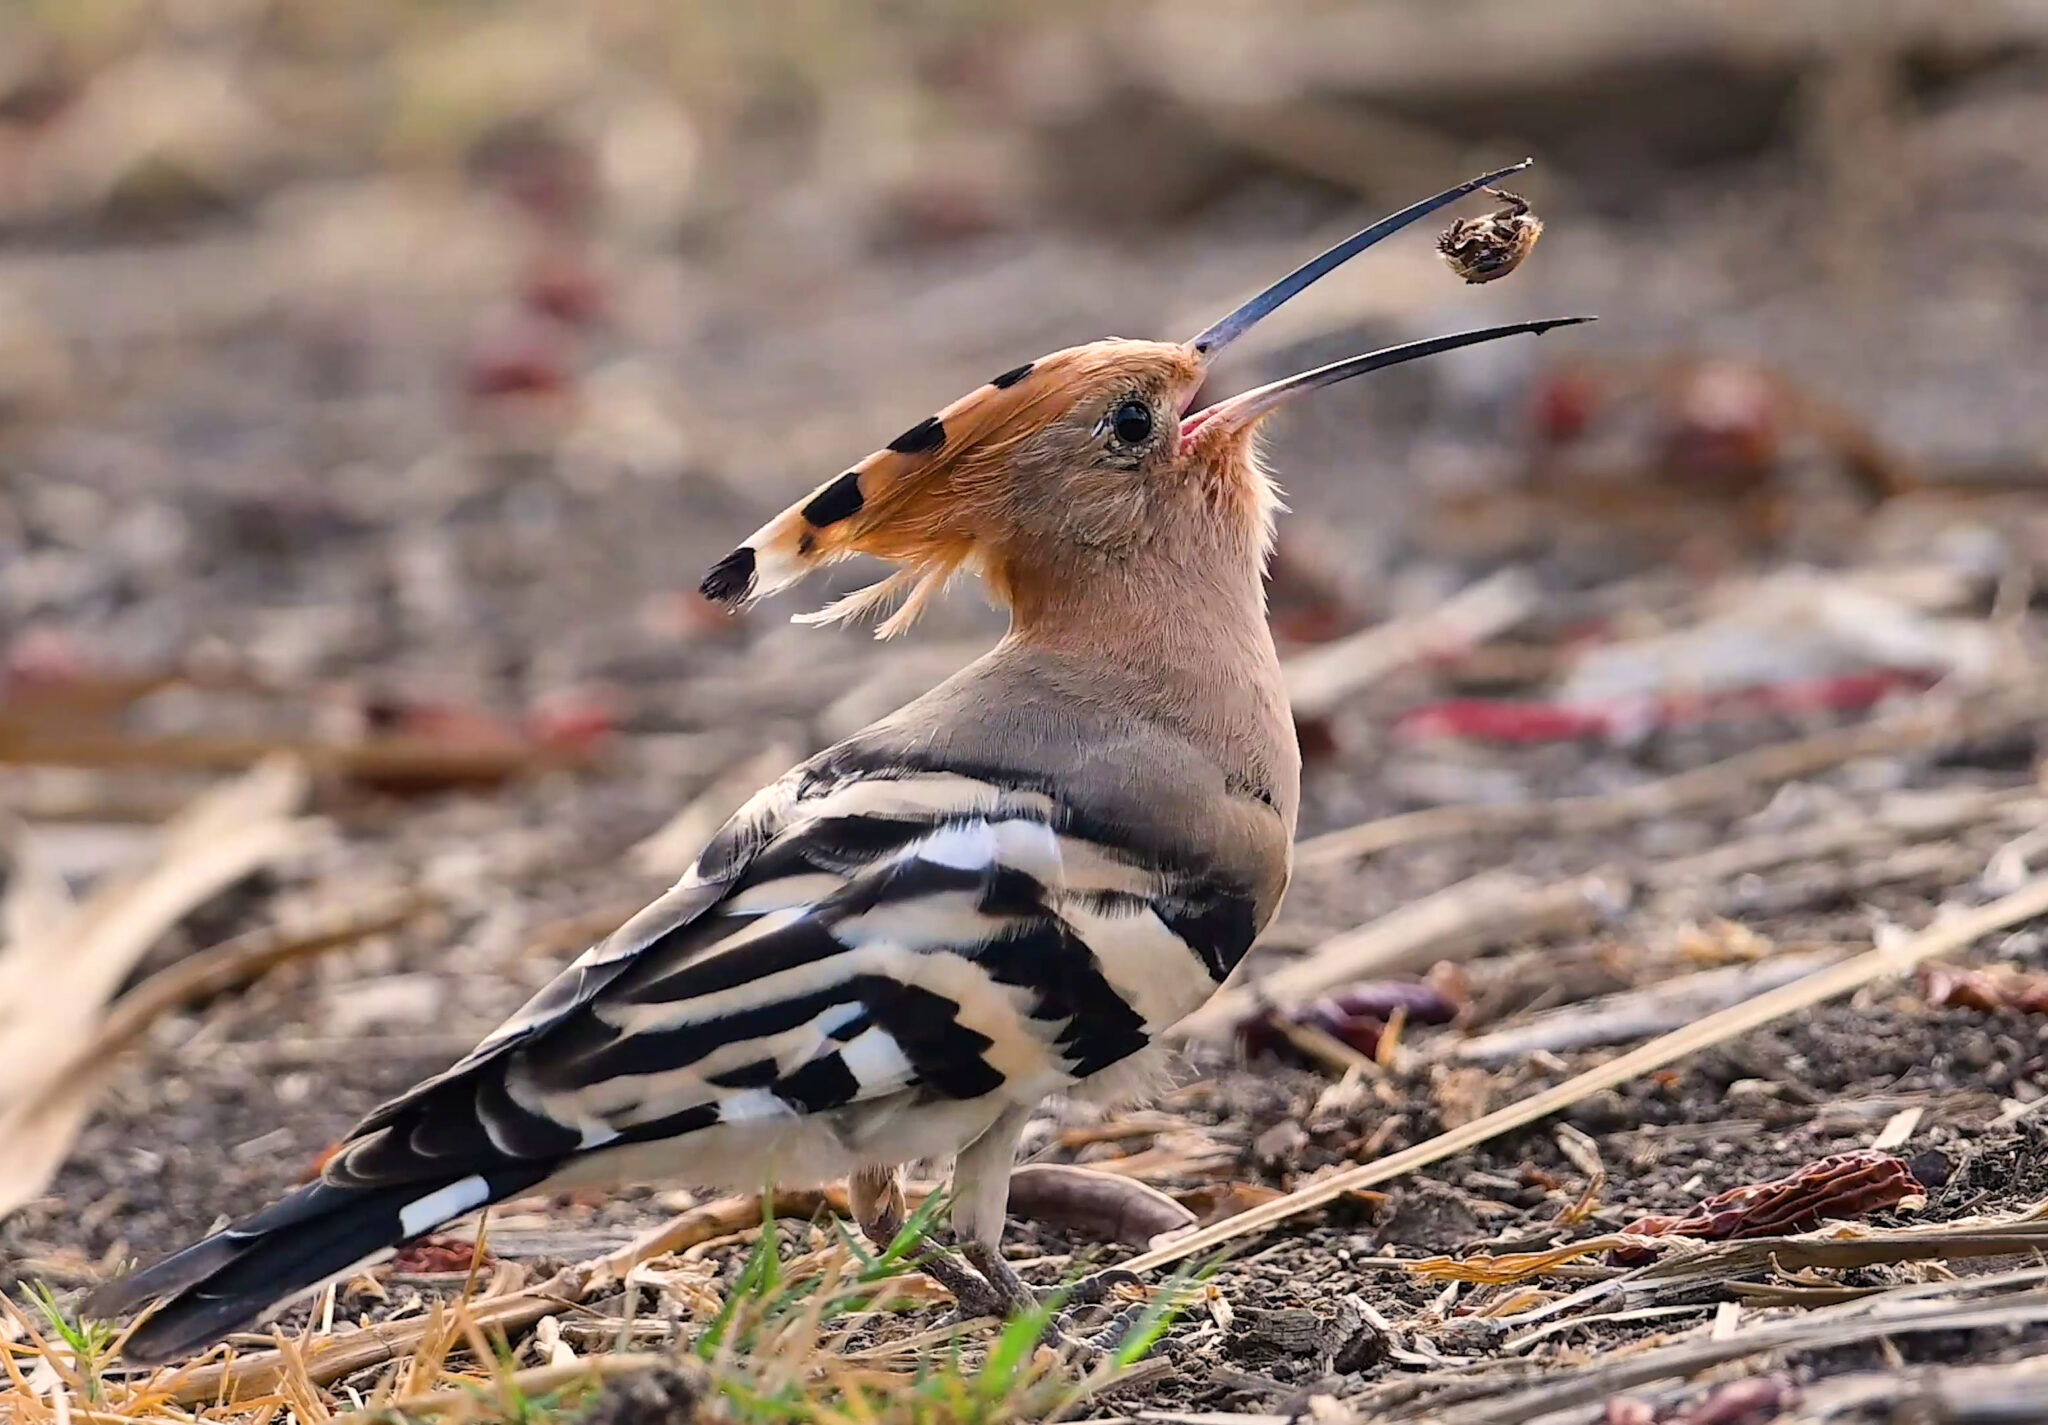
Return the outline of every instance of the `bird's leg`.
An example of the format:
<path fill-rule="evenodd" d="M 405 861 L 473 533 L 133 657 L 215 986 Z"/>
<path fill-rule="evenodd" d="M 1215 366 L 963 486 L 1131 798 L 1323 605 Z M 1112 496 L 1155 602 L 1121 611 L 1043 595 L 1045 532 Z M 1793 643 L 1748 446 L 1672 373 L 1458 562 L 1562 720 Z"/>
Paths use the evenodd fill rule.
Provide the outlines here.
<path fill-rule="evenodd" d="M 900 1175 L 896 1168 L 862 1167 L 848 1177 L 849 1202 L 856 1221 L 869 1241 L 879 1250 L 887 1251 L 901 1234 L 905 1221 L 905 1202 Z M 986 1280 L 978 1276 L 927 1234 L 923 1242 L 932 1249 L 916 1259 L 917 1268 L 953 1295 L 961 1320 L 1003 1314 L 1007 1299 Z"/>
<path fill-rule="evenodd" d="M 1100 1304 L 1117 1284 L 1137 1284 L 1135 1275 L 1113 1268 L 1060 1287 L 1034 1288 L 1024 1281 L 1001 1253 L 1000 1240 L 1006 1217 L 1009 1182 L 1015 1151 L 1029 1117 L 1028 1110 L 1015 1109 L 1001 1118 L 959 1155 L 954 1172 L 953 1223 L 966 1257 L 1004 1299 L 1012 1312 L 1030 1310 L 1054 1301 L 1076 1306 Z"/>
<path fill-rule="evenodd" d="M 1003 1115 L 957 1157 L 954 1172 L 953 1225 L 963 1253 L 995 1289 L 1009 1315 L 1037 1312 L 1051 1302 L 1080 1306 L 1102 1301 L 1110 1284 L 1105 1273 L 1068 1288 L 1037 1289 L 1025 1282 L 1003 1256 L 999 1242 L 1006 1219 L 1009 1184 L 1016 1147 L 1029 1116 L 1021 1107 Z M 1106 1358 L 1125 1328 L 1114 1322 L 1099 1339 L 1077 1337 L 1071 1316 L 1063 1310 L 1047 1326 L 1045 1340 L 1065 1347 L 1076 1359 L 1093 1363 Z"/>
<path fill-rule="evenodd" d="M 1001 1253 L 1000 1242 L 1006 1219 L 1009 1181 L 1016 1150 L 1029 1115 L 1021 1106 L 1007 1111 L 957 1155 L 953 1175 L 952 1225 L 963 1252 L 1000 1295 L 1011 1314 L 1036 1310 L 1042 1303 L 1038 1294 L 1020 1278 Z"/>

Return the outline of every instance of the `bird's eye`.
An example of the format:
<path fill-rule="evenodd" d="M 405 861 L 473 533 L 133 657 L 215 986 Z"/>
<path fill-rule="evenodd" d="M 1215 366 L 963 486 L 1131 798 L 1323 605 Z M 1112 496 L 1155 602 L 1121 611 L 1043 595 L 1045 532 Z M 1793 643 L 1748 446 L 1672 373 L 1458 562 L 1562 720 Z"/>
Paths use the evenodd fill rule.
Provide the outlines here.
<path fill-rule="evenodd" d="M 1153 415 L 1151 409 L 1142 401 L 1130 400 L 1118 407 L 1112 418 L 1111 427 L 1116 440 L 1127 445 L 1138 445 L 1149 439 L 1153 430 Z"/>

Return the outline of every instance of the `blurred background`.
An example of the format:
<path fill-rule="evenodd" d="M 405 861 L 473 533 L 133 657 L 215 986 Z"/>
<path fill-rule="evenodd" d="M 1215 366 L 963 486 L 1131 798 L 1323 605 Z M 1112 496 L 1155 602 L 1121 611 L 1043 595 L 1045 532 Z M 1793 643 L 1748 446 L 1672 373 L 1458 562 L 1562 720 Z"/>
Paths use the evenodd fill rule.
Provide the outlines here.
<path fill-rule="evenodd" d="M 205 947 L 332 912 L 356 917 L 342 950 L 221 1002 L 150 1011 L 145 1063 L 43 1140 L 41 1167 L 0 1184 L 1 1244 L 73 1281 L 262 1202 L 375 1100 L 446 1064 L 570 955 L 674 877 L 737 801 L 795 760 L 901 704 L 988 646 L 1001 621 L 964 587 L 900 644 L 785 622 L 873 575 L 853 567 L 733 620 L 695 594 L 702 571 L 773 511 L 998 370 L 1103 334 L 1181 339 L 1338 236 L 1468 176 L 1533 154 L 1522 191 L 1549 225 L 1533 257 L 1503 282 L 1466 287 L 1438 258 L 1426 223 L 1314 288 L 1231 353 L 1217 393 L 1392 341 L 1523 318 L 1597 311 L 1601 324 L 1414 365 L 1304 400 L 1275 423 L 1270 455 L 1291 498 L 1272 590 L 1310 766 L 1304 833 L 1425 807 L 1603 793 L 1845 719 L 1937 682 L 1970 687 L 2026 668 L 2048 518 L 2048 4 L 2030 0 L 1266 0 L 691 4 L 679 0 L 6 0 L 0 18 L 0 786 L 10 873 L 1 977 L 34 986 L 53 1045 L 0 1058 L 62 1067 L 111 995 Z M 1535 836 L 1413 846 L 1302 878 L 1273 940 L 1295 948 L 1501 863 L 1543 878 L 1635 852 L 1698 853 L 1736 825 L 1718 810 L 1559 847 Z M 253 880 L 180 869 L 162 823 L 194 794 L 280 750 L 316 772 L 312 793 L 262 792 L 273 821 L 310 805 L 326 836 L 263 842 Z M 23 886 L 87 894 L 151 863 L 188 892 L 48 1005 L 70 941 L 30 935 Z M 1868 938 L 1856 886 L 1771 933 Z M 1847 778 L 1854 793 L 1983 770 L 1889 764 Z M 2028 776 L 2032 743 L 1982 753 L 1998 776 Z"/>
<path fill-rule="evenodd" d="M 0 614 L 20 661 L 73 655 L 155 667 L 201 655 L 270 681 L 300 684 L 378 669 L 412 689 L 518 707 L 566 687 L 696 673 L 730 663 L 734 630 L 696 605 L 696 575 L 760 517 L 995 370 L 1099 334 L 1182 337 L 1334 236 L 1473 172 L 1533 153 L 1526 189 L 1550 230 L 1510 281 L 1466 288 L 1414 232 L 1300 300 L 1222 374 L 1234 386 L 1383 342 L 1484 322 L 1595 310 L 1601 327 L 1442 360 L 1323 395 L 1284 421 L 1272 448 L 1297 510 L 1287 549 L 1316 619 L 1352 624 L 1437 598 L 1480 566 L 1540 550 L 1575 580 L 1669 558 L 1706 568 L 1786 551 L 1814 557 L 1877 502 L 1929 484 L 2025 485 L 2048 450 L 2048 8 L 2034 0 L 1505 0 L 1127 4 L 459 3 L 455 0 L 15 0 L 0 13 Z M 809 588 L 755 618 L 773 658 Z M 930 637 L 993 628 L 964 591 Z M 811 662 L 867 652 L 832 634 L 792 643 Z"/>

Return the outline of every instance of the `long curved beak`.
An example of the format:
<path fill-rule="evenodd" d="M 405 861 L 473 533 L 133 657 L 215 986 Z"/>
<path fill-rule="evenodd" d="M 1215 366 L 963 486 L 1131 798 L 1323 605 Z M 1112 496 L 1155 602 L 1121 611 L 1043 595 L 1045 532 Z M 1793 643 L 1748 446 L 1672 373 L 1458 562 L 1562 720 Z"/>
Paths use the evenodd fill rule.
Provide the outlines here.
<path fill-rule="evenodd" d="M 1257 387 L 1189 414 L 1180 424 L 1183 446 L 1201 429 L 1226 430 L 1243 429 L 1291 397 L 1377 370 L 1472 345 L 1520 334 L 1539 335 L 1554 328 L 1591 322 L 1597 317 L 1578 316 L 1517 323 L 1430 338 L 1393 346 L 1343 360 Z"/>
<path fill-rule="evenodd" d="M 1474 178 L 1383 218 L 1299 267 L 1203 331 L 1187 344 L 1207 364 L 1223 349 L 1279 307 L 1323 277 L 1378 242 L 1464 196 L 1532 166 L 1534 159 L 1526 160 Z"/>

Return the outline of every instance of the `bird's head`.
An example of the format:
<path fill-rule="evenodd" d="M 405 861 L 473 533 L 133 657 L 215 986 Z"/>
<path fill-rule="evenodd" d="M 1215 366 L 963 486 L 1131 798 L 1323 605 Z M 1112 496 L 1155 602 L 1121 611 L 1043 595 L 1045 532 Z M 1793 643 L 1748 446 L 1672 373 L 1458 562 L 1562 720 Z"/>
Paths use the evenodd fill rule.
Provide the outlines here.
<path fill-rule="evenodd" d="M 1197 544 L 1262 568 L 1277 498 L 1252 449 L 1261 420 L 1293 396 L 1384 367 L 1477 343 L 1591 319 L 1567 318 L 1486 328 L 1380 350 L 1276 381 L 1197 410 L 1190 410 L 1216 356 L 1268 314 L 1353 256 L 1436 209 L 1527 166 L 1526 162 L 1467 181 L 1388 217 L 1307 262 L 1184 344 L 1112 338 L 1061 350 L 1002 373 L 918 424 L 769 521 L 710 570 L 700 588 L 708 599 L 735 607 L 785 588 L 813 569 L 861 553 L 898 564 L 891 576 L 799 621 L 834 622 L 900 604 L 877 630 L 884 637 L 903 630 L 956 573 L 976 571 L 1011 608 L 1037 579 L 1064 577 L 1092 561 L 1128 559 L 1151 544 Z"/>

